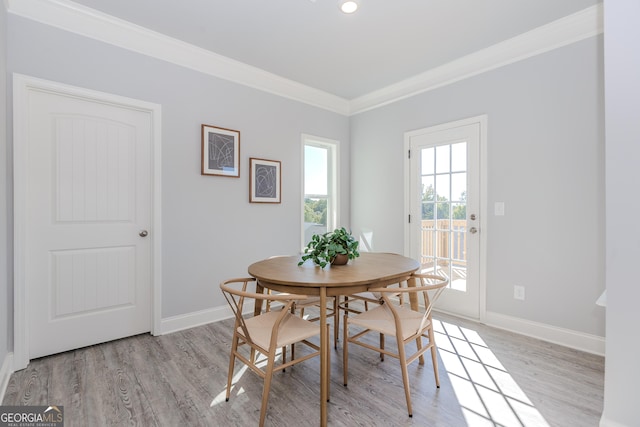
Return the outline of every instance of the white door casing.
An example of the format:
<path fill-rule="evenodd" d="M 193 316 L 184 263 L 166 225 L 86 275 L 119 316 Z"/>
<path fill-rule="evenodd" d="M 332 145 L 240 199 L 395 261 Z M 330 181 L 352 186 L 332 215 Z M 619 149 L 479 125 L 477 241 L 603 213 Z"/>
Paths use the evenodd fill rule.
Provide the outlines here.
<path fill-rule="evenodd" d="M 14 222 L 15 226 L 14 369 L 26 368 L 29 359 L 144 332 L 159 332 L 160 316 L 160 173 L 160 109 L 157 105 L 14 74 Z"/>
<path fill-rule="evenodd" d="M 412 218 L 405 225 L 405 254 L 425 263 L 423 271 L 446 275 L 452 282 L 439 300 L 436 308 L 442 311 L 475 319 L 484 319 L 486 308 L 485 274 L 486 256 L 486 166 L 486 152 L 483 148 L 486 140 L 486 116 L 480 116 L 405 133 L 405 148 L 412 153 L 406 164 L 405 182 L 407 218 Z M 466 209 L 466 219 L 449 221 L 448 211 L 454 212 L 454 206 L 459 204 L 457 194 L 463 188 L 466 196 L 461 199 Z M 436 203 L 427 203 L 423 221 L 422 195 L 426 184 L 435 185 L 436 192 L 431 196 Z M 455 151 L 466 152 L 466 164 L 455 165 Z M 427 219 L 439 217 L 441 204 L 446 210 L 444 222 Z M 441 169 L 440 159 L 444 159 L 447 166 Z M 432 253 L 424 258 L 423 250 Z M 444 183 L 444 194 L 439 190 Z M 432 232 L 423 227 L 434 227 Z M 421 166 L 423 161 L 427 162 L 426 167 Z M 423 242 L 423 237 L 428 237 L 428 241 Z M 461 182 L 459 176 L 467 178 Z"/>

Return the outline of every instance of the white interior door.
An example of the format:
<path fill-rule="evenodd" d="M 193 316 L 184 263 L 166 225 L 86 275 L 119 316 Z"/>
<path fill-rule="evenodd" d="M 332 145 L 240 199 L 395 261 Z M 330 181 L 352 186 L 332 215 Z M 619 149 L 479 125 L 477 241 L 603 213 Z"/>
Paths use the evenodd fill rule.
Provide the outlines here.
<path fill-rule="evenodd" d="M 27 105 L 26 154 L 24 274 L 26 307 L 28 323 L 28 355 L 29 359 L 150 331 L 152 322 L 151 262 L 152 188 L 152 118 L 149 112 L 111 103 L 43 90 L 30 90 L 28 94 Z"/>
<path fill-rule="evenodd" d="M 440 310 L 476 319 L 480 317 L 480 278 L 479 274 L 480 240 L 480 123 L 463 124 L 455 123 L 412 132 L 407 135 L 410 150 L 409 197 L 410 223 L 409 228 L 410 255 L 421 262 L 422 272 L 436 274 L 447 277 L 450 283 L 436 305 Z"/>

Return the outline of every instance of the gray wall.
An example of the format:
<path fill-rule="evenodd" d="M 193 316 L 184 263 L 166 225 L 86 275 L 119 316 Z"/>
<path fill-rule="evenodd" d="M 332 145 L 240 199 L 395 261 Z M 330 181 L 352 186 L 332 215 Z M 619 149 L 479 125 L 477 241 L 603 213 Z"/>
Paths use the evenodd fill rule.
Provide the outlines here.
<path fill-rule="evenodd" d="M 607 337 L 604 411 L 601 423 L 602 427 L 640 426 L 637 385 L 640 381 L 640 366 L 638 362 L 640 343 L 636 336 L 638 323 L 638 302 L 640 298 L 640 282 L 637 269 L 640 256 L 640 228 L 627 225 L 640 209 L 637 186 L 640 181 L 640 169 L 637 164 L 640 157 L 640 133 L 637 128 L 640 121 L 640 65 L 640 3 L 636 0 L 605 0 L 605 10 L 606 130 L 606 208 L 607 320 L 606 333 Z"/>
<path fill-rule="evenodd" d="M 0 9 L 0 367 L 9 351 L 14 346 L 9 341 L 12 336 L 12 310 L 9 301 L 12 296 L 12 289 L 9 285 L 10 281 L 9 266 L 12 261 L 10 257 L 8 233 L 8 198 L 11 193 L 9 189 L 9 171 L 12 169 L 9 164 L 7 140 L 7 93 L 6 64 L 6 49 L 7 31 L 6 22 L 7 16 L 6 9 L 3 5 Z"/>
<path fill-rule="evenodd" d="M 301 134 L 306 133 L 341 141 L 342 223 L 349 220 L 349 123 L 346 117 L 212 77 L 17 17 L 9 14 L 8 71 L 157 103 L 162 106 L 162 194 L 163 262 L 162 318 L 226 305 L 216 286 L 223 279 L 248 275 L 246 269 L 250 263 L 274 254 L 293 254 L 299 252 L 301 237 Z M 241 131 L 241 178 L 200 176 L 200 124 L 209 124 Z M 282 204 L 249 204 L 249 156 L 282 161 Z"/>
<path fill-rule="evenodd" d="M 487 311 L 604 337 L 604 310 L 594 304 L 604 288 L 604 194 L 603 37 L 595 37 L 519 62 L 353 117 L 351 123 L 352 225 L 354 232 L 369 231 L 373 233 L 374 250 L 400 252 L 404 250 L 404 202 L 403 181 L 406 158 L 403 135 L 408 131 L 484 114 L 488 114 L 487 169 L 487 229 L 482 231 L 487 239 Z M 526 286 L 526 301 L 516 301 L 513 297 L 513 284 Z M 492 214 L 495 201 L 505 201 L 506 215 L 498 218 Z"/>

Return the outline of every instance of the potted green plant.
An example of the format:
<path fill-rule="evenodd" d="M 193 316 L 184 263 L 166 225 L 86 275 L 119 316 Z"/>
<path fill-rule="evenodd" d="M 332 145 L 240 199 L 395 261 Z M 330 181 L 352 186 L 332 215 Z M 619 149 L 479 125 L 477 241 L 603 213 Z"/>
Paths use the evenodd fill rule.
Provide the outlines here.
<path fill-rule="evenodd" d="M 350 260 L 359 257 L 358 247 L 359 243 L 352 235 L 352 234 L 343 227 L 320 235 L 315 233 L 304 251 L 301 260 L 297 265 L 302 265 L 306 260 L 310 259 L 317 265 L 323 268 L 330 263 L 336 265 L 346 264 Z"/>

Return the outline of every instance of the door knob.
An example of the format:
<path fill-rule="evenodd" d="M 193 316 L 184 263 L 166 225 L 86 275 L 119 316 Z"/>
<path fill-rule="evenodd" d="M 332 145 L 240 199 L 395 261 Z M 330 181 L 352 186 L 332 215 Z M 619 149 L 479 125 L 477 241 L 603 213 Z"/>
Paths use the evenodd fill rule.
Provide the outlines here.
<path fill-rule="evenodd" d="M 148 231 L 147 230 L 143 230 L 139 232 L 139 236 L 142 237 L 146 237 L 148 235 Z"/>
<path fill-rule="evenodd" d="M 479 230 L 475 227 L 471 227 L 469 230 L 470 233 L 472 234 L 476 234 L 478 231 Z"/>

